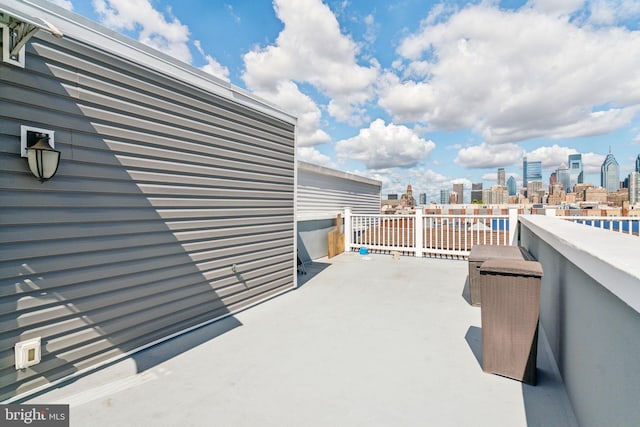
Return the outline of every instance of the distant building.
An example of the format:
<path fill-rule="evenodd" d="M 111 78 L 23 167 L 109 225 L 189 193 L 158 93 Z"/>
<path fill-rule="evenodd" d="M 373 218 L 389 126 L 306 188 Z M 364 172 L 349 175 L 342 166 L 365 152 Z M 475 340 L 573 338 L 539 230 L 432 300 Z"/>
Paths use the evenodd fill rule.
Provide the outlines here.
<path fill-rule="evenodd" d="M 594 188 L 593 184 L 587 183 L 582 183 L 580 184 L 576 184 L 574 188 L 575 200 L 577 202 L 581 202 L 586 201 L 586 190 Z"/>
<path fill-rule="evenodd" d="M 478 202 L 482 202 L 483 200 L 483 184 L 481 183 L 474 183 L 472 184 L 471 197 L 471 201 L 472 203 L 476 201 Z"/>
<path fill-rule="evenodd" d="M 440 194 L 440 204 L 449 204 L 450 202 L 451 194 L 451 190 L 445 189 L 441 189 Z"/>
<path fill-rule="evenodd" d="M 464 203 L 463 199 L 464 189 L 464 184 L 460 183 L 458 184 L 453 184 L 453 190 L 456 194 L 456 199 L 455 204 L 460 204 Z"/>
<path fill-rule="evenodd" d="M 387 200 L 398 200 L 398 194 L 396 193 L 392 193 L 387 195 Z"/>
<path fill-rule="evenodd" d="M 622 207 L 629 202 L 629 193 L 628 189 L 620 189 L 616 192 L 608 193 L 607 198 L 607 204 L 610 206 Z"/>
<path fill-rule="evenodd" d="M 401 196 L 401 201 L 400 205 L 403 207 L 408 208 L 413 208 L 415 205 L 415 199 L 413 196 L 412 187 L 410 183 L 407 187 L 406 193 Z"/>
<path fill-rule="evenodd" d="M 525 156 L 523 159 L 523 187 L 529 188 L 529 182 L 542 182 L 542 166 L 541 161 L 537 161 L 529 162 Z"/>
<path fill-rule="evenodd" d="M 507 204 L 509 201 L 509 196 L 508 191 L 506 186 L 496 185 L 485 191 L 484 189 L 482 198 L 484 203 L 493 205 L 500 204 Z"/>
<path fill-rule="evenodd" d="M 587 202 L 594 202 L 600 204 L 607 204 L 607 190 L 604 188 L 588 188 L 585 190 L 584 201 Z"/>
<path fill-rule="evenodd" d="M 629 176 L 629 184 L 628 188 L 629 198 L 629 204 L 635 204 L 640 203 L 640 171 L 635 171 L 637 172 L 632 172 Z M 640 154 L 637 159 L 640 160 Z"/>
<path fill-rule="evenodd" d="M 612 153 L 611 154 L 611 150 L 607 155 L 601 167 L 601 186 L 608 192 L 614 192 L 618 190 L 620 186 L 619 171 L 619 165 Z"/>
<path fill-rule="evenodd" d="M 422 205 L 426 205 L 427 203 L 427 197 L 426 193 L 420 193 L 419 196 L 419 204 Z"/>
<path fill-rule="evenodd" d="M 505 169 L 503 168 L 498 168 L 497 175 L 497 185 L 502 186 L 506 186 L 505 173 Z"/>
<path fill-rule="evenodd" d="M 635 172 L 636 172 L 640 173 L 640 154 L 638 154 L 638 155 L 635 162 Z"/>
<path fill-rule="evenodd" d="M 532 195 L 538 193 L 538 191 L 543 189 L 543 184 L 541 180 L 536 180 L 538 181 L 528 181 L 527 192 L 527 197 L 531 200 Z"/>
<path fill-rule="evenodd" d="M 507 180 L 506 186 L 507 186 L 509 196 L 515 196 L 517 192 L 517 187 L 515 178 L 511 175 Z"/>
<path fill-rule="evenodd" d="M 570 171 L 565 164 L 561 164 L 559 168 L 556 171 L 556 182 L 561 184 L 565 193 L 573 192 L 575 187 L 571 183 Z"/>
<path fill-rule="evenodd" d="M 570 188 L 579 183 L 583 183 L 583 173 L 582 154 L 570 154 L 568 157 L 569 183 Z"/>
<path fill-rule="evenodd" d="M 448 204 L 457 204 L 458 199 L 458 195 L 455 191 L 451 191 L 449 194 L 449 197 Z"/>

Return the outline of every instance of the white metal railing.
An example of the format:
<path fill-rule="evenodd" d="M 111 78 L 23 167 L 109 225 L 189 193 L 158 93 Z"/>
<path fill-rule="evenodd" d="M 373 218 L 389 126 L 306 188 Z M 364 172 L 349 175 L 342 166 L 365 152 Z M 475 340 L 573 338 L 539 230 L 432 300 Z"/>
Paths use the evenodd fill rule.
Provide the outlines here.
<path fill-rule="evenodd" d="M 630 235 L 640 236 L 640 217 L 625 217 L 619 216 L 613 217 L 591 216 L 557 216 L 557 218 L 564 219 L 596 228 L 604 229 Z"/>
<path fill-rule="evenodd" d="M 424 214 L 419 208 L 414 215 L 374 215 L 352 214 L 348 208 L 345 212 L 345 249 L 349 251 L 366 247 L 368 251 L 381 252 L 389 252 L 396 251 L 415 255 L 467 257 L 473 245 L 481 244 L 508 245 L 512 244 L 517 222 L 517 210 L 510 210 L 509 214 L 484 215 L 466 214 Z"/>

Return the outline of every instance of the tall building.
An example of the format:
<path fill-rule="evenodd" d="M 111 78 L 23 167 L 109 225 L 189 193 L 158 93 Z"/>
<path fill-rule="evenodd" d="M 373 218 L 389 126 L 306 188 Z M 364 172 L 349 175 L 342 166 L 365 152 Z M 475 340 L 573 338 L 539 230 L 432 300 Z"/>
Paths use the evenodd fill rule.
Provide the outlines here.
<path fill-rule="evenodd" d="M 542 184 L 542 166 L 541 161 L 537 161 L 529 162 L 525 156 L 523 159 L 523 187 L 527 188 L 531 187 L 530 183 L 534 182 L 536 189 L 539 189 Z"/>
<path fill-rule="evenodd" d="M 441 189 L 440 192 L 440 204 L 448 204 L 450 199 L 451 194 L 451 190 L 445 189 Z"/>
<path fill-rule="evenodd" d="M 515 178 L 511 175 L 507 180 L 506 184 L 508 191 L 508 195 L 511 196 L 515 196 L 517 191 L 517 187 Z"/>
<path fill-rule="evenodd" d="M 396 193 L 389 193 L 387 196 L 387 200 L 398 200 L 398 194 Z"/>
<path fill-rule="evenodd" d="M 481 183 L 474 183 L 472 184 L 471 197 L 471 202 L 477 201 L 478 202 L 482 202 L 483 200 L 483 184 Z"/>
<path fill-rule="evenodd" d="M 528 182 L 527 193 L 527 197 L 531 199 L 531 195 L 535 194 L 536 193 L 540 190 L 541 190 L 543 186 L 542 181 L 530 181 Z"/>
<path fill-rule="evenodd" d="M 415 205 L 415 199 L 413 196 L 412 187 L 410 183 L 407 187 L 406 193 L 404 193 L 401 197 L 401 205 L 404 207 L 413 208 Z"/>
<path fill-rule="evenodd" d="M 457 196 L 456 199 L 456 204 L 462 204 L 463 202 L 464 184 L 460 183 L 458 184 L 453 184 L 453 192 L 455 192 Z"/>
<path fill-rule="evenodd" d="M 635 162 L 635 172 L 639 172 L 640 174 L 640 154 L 638 154 L 638 155 Z"/>
<path fill-rule="evenodd" d="M 583 183 L 583 173 L 582 154 L 570 154 L 568 157 L 568 166 L 570 178 L 569 182 L 569 186 L 570 190 L 565 189 L 566 192 L 570 192 L 577 183 Z"/>
<path fill-rule="evenodd" d="M 506 186 L 505 175 L 505 169 L 503 168 L 498 168 L 497 175 L 497 185 L 502 186 Z"/>
<path fill-rule="evenodd" d="M 419 204 L 422 205 L 426 205 L 427 203 L 427 197 L 426 193 L 420 193 L 419 196 Z"/>
<path fill-rule="evenodd" d="M 574 191 L 574 185 L 571 185 L 570 171 L 564 163 L 559 166 L 556 172 L 556 178 L 557 182 L 561 184 L 565 193 L 569 193 Z"/>
<path fill-rule="evenodd" d="M 488 204 L 497 205 L 504 204 L 508 203 L 509 196 L 508 195 L 508 191 L 506 186 L 495 185 L 489 189 L 483 191 L 483 199 L 484 203 Z"/>
<path fill-rule="evenodd" d="M 601 186 L 608 192 L 614 192 L 618 191 L 620 185 L 619 172 L 619 167 L 618 163 L 610 150 L 609 153 L 606 157 L 601 167 Z"/>
<path fill-rule="evenodd" d="M 640 203 L 640 172 L 632 172 L 629 176 L 629 184 L 628 188 L 629 194 L 629 203 L 632 204 Z M 640 160 L 640 155 L 639 158 Z"/>

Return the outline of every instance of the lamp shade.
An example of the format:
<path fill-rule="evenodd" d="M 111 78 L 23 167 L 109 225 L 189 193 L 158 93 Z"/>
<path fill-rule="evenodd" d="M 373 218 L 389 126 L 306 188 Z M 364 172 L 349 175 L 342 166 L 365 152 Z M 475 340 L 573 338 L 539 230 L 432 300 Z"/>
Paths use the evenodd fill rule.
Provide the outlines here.
<path fill-rule="evenodd" d="M 42 133 L 36 135 L 36 141 L 34 144 L 27 147 L 27 156 L 30 169 L 34 176 L 42 182 L 51 178 L 56 173 L 59 163 L 61 153 L 50 146 L 49 142 L 49 138 L 47 134 Z"/>

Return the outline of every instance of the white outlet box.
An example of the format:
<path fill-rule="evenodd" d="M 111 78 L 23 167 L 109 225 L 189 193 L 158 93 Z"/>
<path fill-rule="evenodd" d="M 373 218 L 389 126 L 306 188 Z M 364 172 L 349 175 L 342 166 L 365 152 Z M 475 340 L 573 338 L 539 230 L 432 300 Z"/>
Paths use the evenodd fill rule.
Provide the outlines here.
<path fill-rule="evenodd" d="M 30 366 L 40 363 L 41 359 L 41 337 L 26 340 L 15 344 L 15 364 L 16 370 L 24 369 Z"/>

